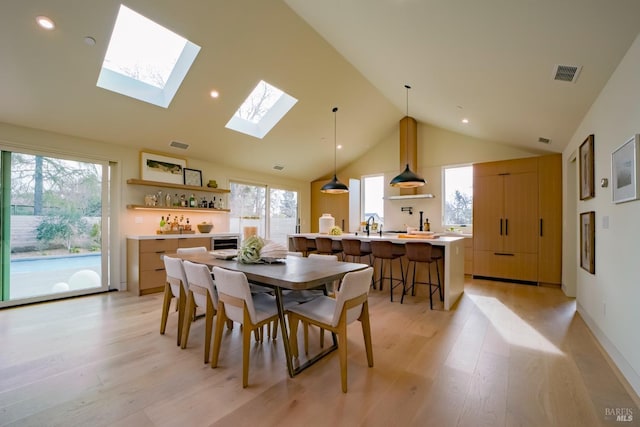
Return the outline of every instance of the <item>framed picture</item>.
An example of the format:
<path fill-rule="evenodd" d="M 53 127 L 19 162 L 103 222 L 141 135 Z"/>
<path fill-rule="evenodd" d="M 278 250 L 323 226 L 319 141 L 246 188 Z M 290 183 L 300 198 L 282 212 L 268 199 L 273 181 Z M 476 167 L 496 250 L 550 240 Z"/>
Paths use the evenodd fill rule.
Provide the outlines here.
<path fill-rule="evenodd" d="M 638 199 L 640 196 L 638 189 L 638 182 L 640 178 L 638 174 L 638 164 L 640 152 L 640 134 L 637 134 L 626 142 L 612 153 L 612 168 L 613 200 L 614 203 L 620 203 Z"/>
<path fill-rule="evenodd" d="M 586 140 L 580 145 L 579 152 L 580 191 L 580 200 L 586 200 L 595 197 L 594 172 L 594 134 L 588 136 Z"/>
<path fill-rule="evenodd" d="M 184 168 L 184 184 L 186 185 L 197 186 L 202 187 L 202 171 L 194 169 Z"/>
<path fill-rule="evenodd" d="M 179 184 L 183 184 L 183 170 L 186 166 L 186 160 L 152 152 L 140 151 L 141 167 L 141 179 L 151 181 Z"/>
<path fill-rule="evenodd" d="M 589 212 L 580 213 L 580 263 L 581 267 L 590 273 L 595 275 L 595 214 L 594 210 Z"/>

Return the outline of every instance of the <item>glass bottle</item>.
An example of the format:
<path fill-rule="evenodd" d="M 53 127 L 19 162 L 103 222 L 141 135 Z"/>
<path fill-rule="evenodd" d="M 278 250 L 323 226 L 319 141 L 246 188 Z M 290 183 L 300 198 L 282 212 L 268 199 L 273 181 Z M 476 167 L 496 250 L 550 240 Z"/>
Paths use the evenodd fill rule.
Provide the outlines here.
<path fill-rule="evenodd" d="M 195 195 L 192 193 L 189 199 L 189 207 L 194 208 L 196 207 L 196 202 Z"/>

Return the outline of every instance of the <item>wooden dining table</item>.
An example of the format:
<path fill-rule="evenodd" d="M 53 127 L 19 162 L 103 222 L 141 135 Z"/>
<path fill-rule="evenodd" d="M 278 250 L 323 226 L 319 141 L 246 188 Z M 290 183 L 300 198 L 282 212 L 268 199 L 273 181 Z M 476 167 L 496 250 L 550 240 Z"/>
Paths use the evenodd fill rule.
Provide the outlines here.
<path fill-rule="evenodd" d="M 169 255 L 185 260 L 206 265 L 210 268 L 216 266 L 244 273 L 249 282 L 268 287 L 274 290 L 282 334 L 282 338 L 289 376 L 293 377 L 337 348 L 337 342 L 334 334 L 333 339 L 333 345 L 314 356 L 302 364 L 295 363 L 289 339 L 289 331 L 285 317 L 285 310 L 282 293 L 283 290 L 299 290 L 324 289 L 335 280 L 341 280 L 345 274 L 367 268 L 367 264 L 354 263 L 314 258 L 300 257 L 288 257 L 278 262 L 253 264 L 243 264 L 234 259 L 228 260 L 216 258 L 209 252 L 196 254 L 177 254 Z"/>

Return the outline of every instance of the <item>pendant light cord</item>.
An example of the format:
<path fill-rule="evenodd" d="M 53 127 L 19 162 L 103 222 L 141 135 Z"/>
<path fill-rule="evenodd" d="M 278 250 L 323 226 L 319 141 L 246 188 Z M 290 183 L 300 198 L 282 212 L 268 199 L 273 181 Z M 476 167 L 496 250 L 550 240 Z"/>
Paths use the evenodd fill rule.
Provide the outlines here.
<path fill-rule="evenodd" d="M 409 139 L 409 105 L 408 100 L 409 94 L 409 90 L 412 87 L 406 84 L 405 83 L 406 93 L 406 120 L 405 118 L 406 124 L 405 145 L 405 156 L 406 164 L 408 167 L 409 155 L 408 157 Z"/>
<path fill-rule="evenodd" d="M 338 175 L 337 174 L 337 115 L 338 107 L 334 107 L 332 110 L 334 114 L 334 176 Z"/>

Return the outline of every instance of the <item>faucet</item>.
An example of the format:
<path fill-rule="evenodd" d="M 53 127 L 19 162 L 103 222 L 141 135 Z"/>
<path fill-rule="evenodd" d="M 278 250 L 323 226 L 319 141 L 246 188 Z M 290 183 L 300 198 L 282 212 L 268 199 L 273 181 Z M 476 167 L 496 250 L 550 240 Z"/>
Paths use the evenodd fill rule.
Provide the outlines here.
<path fill-rule="evenodd" d="M 369 236 L 371 228 L 371 224 L 372 225 L 374 221 L 375 223 L 375 218 L 372 216 L 370 216 L 367 220 L 366 225 L 366 229 L 367 236 Z"/>

